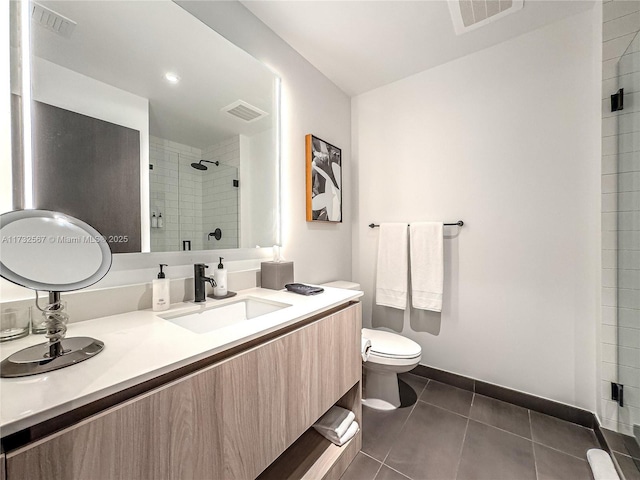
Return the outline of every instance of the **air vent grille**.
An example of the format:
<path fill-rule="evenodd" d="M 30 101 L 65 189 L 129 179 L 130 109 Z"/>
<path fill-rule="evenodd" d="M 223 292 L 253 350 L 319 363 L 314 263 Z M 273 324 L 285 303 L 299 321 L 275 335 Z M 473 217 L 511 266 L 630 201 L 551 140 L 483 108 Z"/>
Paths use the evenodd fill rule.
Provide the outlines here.
<path fill-rule="evenodd" d="M 515 12 L 519 10 L 523 7 L 523 0 L 460 0 L 448 2 L 455 30 L 458 35 L 474 29 L 492 22 L 504 16 Z"/>
<path fill-rule="evenodd" d="M 246 122 L 253 122 L 269 114 L 263 111 L 252 105 L 248 103 L 241 100 L 239 100 L 223 108 L 222 111 L 234 116 Z"/>
<path fill-rule="evenodd" d="M 77 24 L 70 19 L 40 4 L 33 2 L 31 16 L 32 21 L 40 26 L 45 28 L 64 37 L 69 38 L 73 32 Z"/>

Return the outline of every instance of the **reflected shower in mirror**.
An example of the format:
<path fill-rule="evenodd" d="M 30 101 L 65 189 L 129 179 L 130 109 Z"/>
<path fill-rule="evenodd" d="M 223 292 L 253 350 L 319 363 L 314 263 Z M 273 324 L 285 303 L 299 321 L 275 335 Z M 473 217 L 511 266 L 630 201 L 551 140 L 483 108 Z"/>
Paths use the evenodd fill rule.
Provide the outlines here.
<path fill-rule="evenodd" d="M 171 1 L 113 2 L 43 0 L 34 4 L 31 27 L 33 122 L 33 203 L 36 208 L 60 210 L 95 225 L 105 236 L 127 236 L 131 241 L 110 246 L 115 253 L 241 248 L 272 245 L 278 242 L 279 209 L 278 204 L 278 79 L 268 68 Z M 61 28 L 52 28 L 39 20 L 47 17 L 60 19 Z M 15 103 L 20 95 L 19 82 L 11 83 Z M 19 189 L 23 183 L 17 170 L 13 185 Z M 210 235 L 218 229 L 222 235 Z"/>
<path fill-rule="evenodd" d="M 173 148 L 181 152 L 168 151 L 172 144 L 165 145 L 162 139 L 150 136 L 151 151 L 150 158 L 155 167 L 150 172 L 150 200 L 152 220 L 151 237 L 151 251 L 174 251 L 182 248 L 185 240 L 190 241 L 184 245 L 184 249 L 203 250 L 218 248 L 237 248 L 239 244 L 239 189 L 238 168 L 232 165 L 239 163 L 237 144 L 232 138 L 213 148 L 238 154 L 227 163 L 203 159 L 202 156 L 213 158 L 212 149 L 207 149 L 202 152 L 188 152 L 173 143 Z M 218 240 L 209 234 L 219 228 L 222 234 Z"/>

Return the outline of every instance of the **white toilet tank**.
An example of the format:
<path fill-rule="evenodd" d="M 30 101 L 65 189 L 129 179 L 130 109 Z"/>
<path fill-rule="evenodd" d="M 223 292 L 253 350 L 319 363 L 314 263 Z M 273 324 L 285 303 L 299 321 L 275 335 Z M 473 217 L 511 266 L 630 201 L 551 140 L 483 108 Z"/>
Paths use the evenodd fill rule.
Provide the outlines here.
<path fill-rule="evenodd" d="M 360 284 L 348 281 L 337 280 L 339 281 L 334 281 L 322 284 L 324 286 L 346 289 L 351 290 L 361 290 L 361 288 Z"/>

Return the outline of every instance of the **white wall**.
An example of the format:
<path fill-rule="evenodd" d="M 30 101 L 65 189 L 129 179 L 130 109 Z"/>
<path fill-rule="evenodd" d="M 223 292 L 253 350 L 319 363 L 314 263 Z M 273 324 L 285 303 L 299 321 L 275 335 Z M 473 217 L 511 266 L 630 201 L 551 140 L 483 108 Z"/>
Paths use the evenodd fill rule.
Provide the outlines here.
<path fill-rule="evenodd" d="M 593 63 L 598 61 L 592 12 L 587 12 L 354 98 L 352 102 L 354 176 L 357 180 L 354 226 L 354 279 L 364 286 L 364 323 L 402 332 L 422 345 L 424 364 L 564 402 L 595 410 L 596 392 L 596 327 L 599 317 L 600 220 L 599 107 L 599 80 Z M 442 314 L 400 311 L 372 305 L 379 230 L 366 227 L 370 222 L 452 221 L 465 220 L 464 228 L 446 227 L 445 250 L 445 290 Z"/>
<path fill-rule="evenodd" d="M 344 183 L 349 186 L 351 175 L 350 99 L 346 95 L 238 2 L 179 2 L 178 3 L 215 30 L 271 68 L 282 80 L 281 134 L 282 184 L 282 240 L 284 258 L 295 261 L 295 280 L 306 282 L 317 282 L 351 278 L 351 203 L 350 192 L 346 191 L 343 198 L 344 220 L 342 224 L 323 224 L 305 222 L 305 135 L 311 133 L 337 146 L 342 148 Z"/>

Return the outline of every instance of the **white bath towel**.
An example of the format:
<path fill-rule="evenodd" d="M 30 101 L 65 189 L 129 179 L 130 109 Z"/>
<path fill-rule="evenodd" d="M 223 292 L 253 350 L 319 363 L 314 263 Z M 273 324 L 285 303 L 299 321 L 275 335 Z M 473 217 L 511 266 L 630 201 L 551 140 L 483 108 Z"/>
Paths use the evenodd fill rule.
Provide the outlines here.
<path fill-rule="evenodd" d="M 412 285 L 411 291 L 413 308 L 442 312 L 442 305 L 444 268 L 443 267 L 443 222 L 419 222 L 410 224 L 411 281 Z"/>
<path fill-rule="evenodd" d="M 337 406 L 333 406 L 313 425 L 316 430 L 327 438 L 337 440 L 345 434 L 355 419 L 355 414 L 349 410 Z"/>
<path fill-rule="evenodd" d="M 350 425 L 345 433 L 341 437 L 336 437 L 332 435 L 327 432 L 319 431 L 318 432 L 330 441 L 336 445 L 341 446 L 343 445 L 356 435 L 355 434 L 359 431 L 359 426 L 357 422 L 353 421 Z"/>
<path fill-rule="evenodd" d="M 361 337 L 361 354 L 363 362 L 369 361 L 368 360 L 369 356 L 372 345 L 370 339 L 366 338 L 367 337 Z"/>
<path fill-rule="evenodd" d="M 405 310 L 407 301 L 407 272 L 408 266 L 407 243 L 407 225 L 403 223 L 382 223 L 380 227 L 377 263 L 376 290 L 376 304 Z"/>
<path fill-rule="evenodd" d="M 591 449 L 587 451 L 587 458 L 595 480 L 620 480 L 614 465 L 608 453 L 600 449 Z"/>

